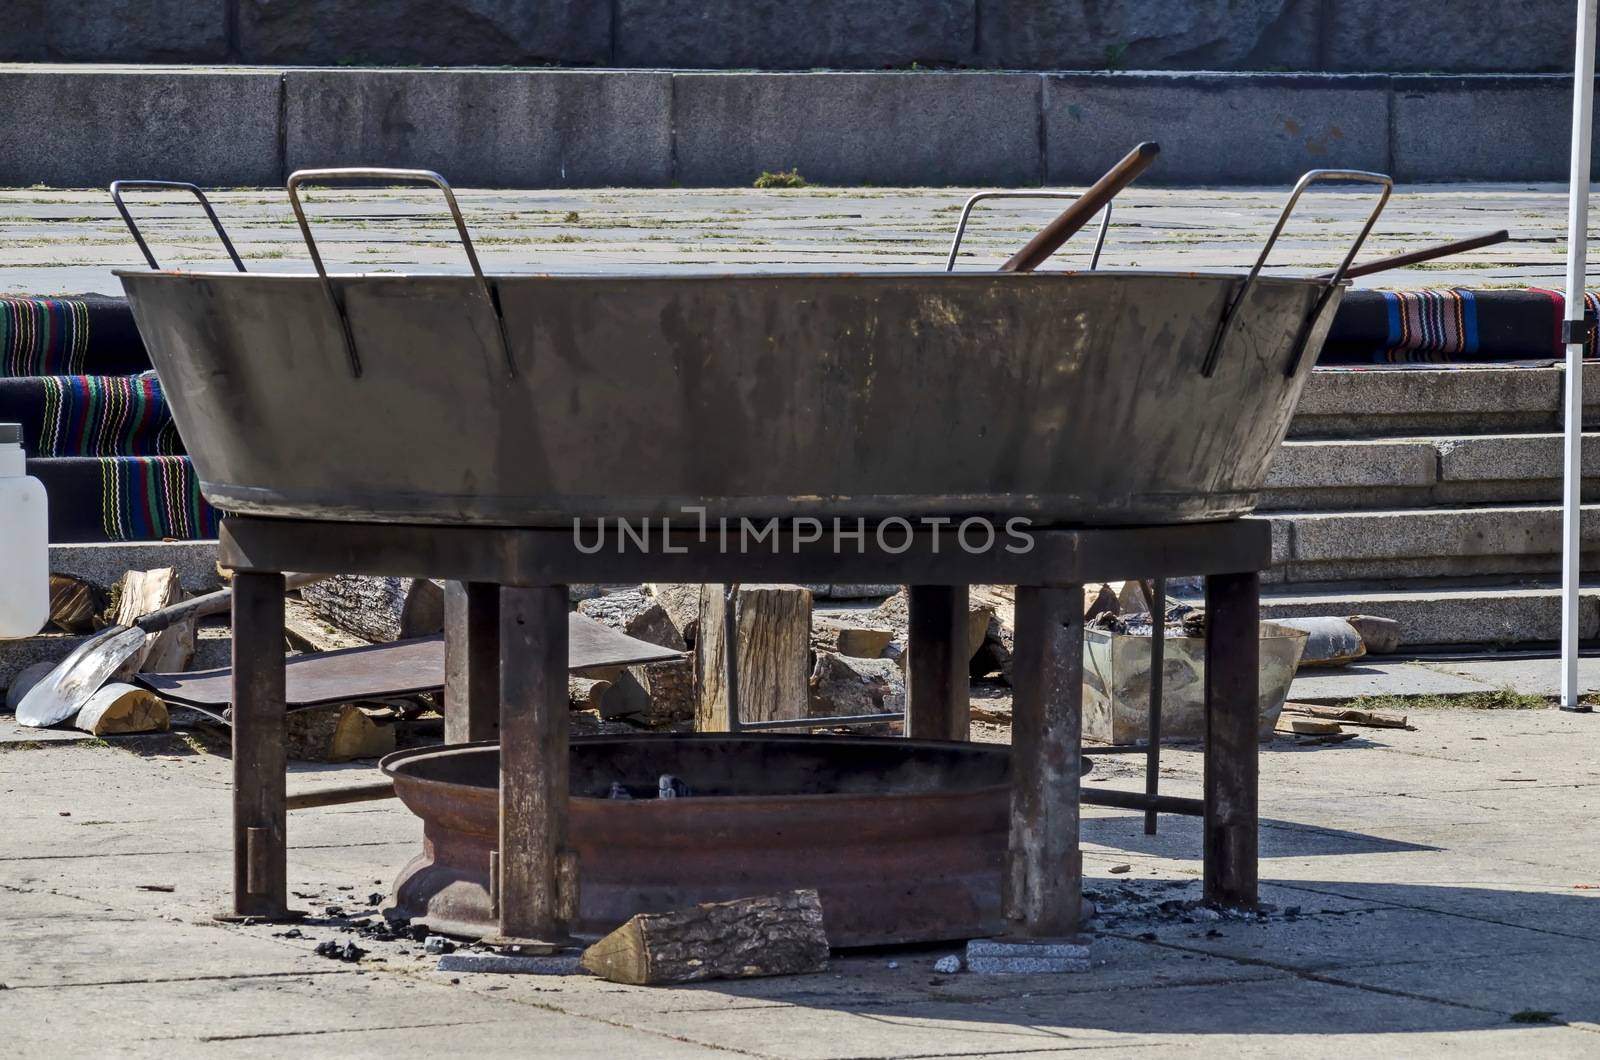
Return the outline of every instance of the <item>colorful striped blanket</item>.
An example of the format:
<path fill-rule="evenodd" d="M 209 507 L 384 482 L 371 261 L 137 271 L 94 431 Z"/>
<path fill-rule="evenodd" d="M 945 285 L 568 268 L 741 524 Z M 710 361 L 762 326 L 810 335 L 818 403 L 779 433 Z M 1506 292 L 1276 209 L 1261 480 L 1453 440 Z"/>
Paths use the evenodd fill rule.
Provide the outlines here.
<path fill-rule="evenodd" d="M 1566 301 L 1560 292 L 1542 289 L 1494 290 L 1453 289 L 1404 291 L 1360 290 L 1348 292 L 1333 322 L 1319 365 L 1476 362 L 1554 359 L 1564 356 L 1561 330 Z M 1585 301 L 1590 312 L 1600 309 L 1600 292 L 1587 292 Z M 1591 337 L 1586 357 L 1596 356 L 1595 338 Z"/>
<path fill-rule="evenodd" d="M 125 299 L 94 295 L 52 297 L 0 297 L 0 379 L 46 375 L 129 374 L 150 369 L 150 362 Z"/>
<path fill-rule="evenodd" d="M 52 542 L 65 542 L 211 538 L 217 536 L 218 514 L 202 497 L 192 464 L 186 456 L 138 456 L 134 457 L 70 457 L 29 460 L 27 470 L 44 484 L 49 498 L 49 531 Z"/>

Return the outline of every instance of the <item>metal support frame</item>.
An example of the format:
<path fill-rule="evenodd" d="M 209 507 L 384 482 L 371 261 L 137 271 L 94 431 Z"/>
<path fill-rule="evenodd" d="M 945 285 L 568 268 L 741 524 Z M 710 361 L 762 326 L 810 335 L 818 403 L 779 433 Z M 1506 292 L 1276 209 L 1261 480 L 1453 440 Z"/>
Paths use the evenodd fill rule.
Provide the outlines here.
<path fill-rule="evenodd" d="M 1562 538 L 1562 629 L 1560 709 L 1572 712 L 1588 712 L 1591 708 L 1581 702 L 1583 691 L 1578 669 L 1580 626 L 1582 463 L 1584 341 L 1573 334 L 1573 323 L 1585 319 L 1585 294 L 1597 21 L 1597 0 L 1579 0 L 1577 7 L 1576 51 L 1569 199 L 1568 249 L 1565 315 L 1568 325 L 1565 367 Z"/>
<path fill-rule="evenodd" d="M 451 744 L 497 739 L 499 729 L 500 675 L 500 589 L 495 584 L 451 582 L 445 588 L 445 640 L 444 741 Z"/>
<path fill-rule="evenodd" d="M 287 906 L 286 805 L 287 745 L 284 639 L 285 585 L 282 573 L 238 572 L 233 579 L 232 704 L 231 716 L 233 789 L 233 899 L 230 918 L 286 919 L 296 915 Z"/>
<path fill-rule="evenodd" d="M 970 738 L 970 684 L 967 647 L 969 586 L 965 585 L 913 585 L 908 587 L 908 635 L 906 736 L 914 738 L 964 741 Z"/>
<path fill-rule="evenodd" d="M 958 613 L 963 636 L 928 642 L 957 648 L 931 654 L 945 680 L 965 654 L 963 584 L 1017 584 L 1013 806 L 1004 888 L 1012 931 L 1030 939 L 1070 934 L 1078 927 L 1081 881 L 1078 824 L 1080 802 L 1177 813 L 1203 812 L 1206 895 L 1216 902 L 1248 906 L 1256 901 L 1258 570 L 1270 563 L 1270 527 L 1255 520 L 1160 527 L 1037 530 L 1028 553 L 951 554 L 921 540 L 905 551 L 833 554 L 781 539 L 773 553 L 724 553 L 690 535 L 650 542 L 638 551 L 580 552 L 569 529 L 395 525 L 226 517 L 220 535 L 220 559 L 234 570 L 235 914 L 265 919 L 292 916 L 285 904 L 285 768 L 282 570 L 444 577 L 469 584 L 456 592 L 451 637 L 466 629 L 470 644 L 453 648 L 466 660 L 467 710 L 457 725 L 481 724 L 483 671 L 471 663 L 488 658 L 487 600 L 498 599 L 498 703 L 501 740 L 501 837 L 492 863 L 494 899 L 504 939 L 549 946 L 563 943 L 578 902 L 576 861 L 567 846 L 567 583 L 627 579 L 713 583 L 781 580 L 798 582 L 889 581 L 935 589 L 918 608 L 930 625 L 954 634 Z M 1204 802 L 1148 793 L 1080 792 L 1083 581 L 1183 574 L 1207 576 L 1207 742 Z"/>

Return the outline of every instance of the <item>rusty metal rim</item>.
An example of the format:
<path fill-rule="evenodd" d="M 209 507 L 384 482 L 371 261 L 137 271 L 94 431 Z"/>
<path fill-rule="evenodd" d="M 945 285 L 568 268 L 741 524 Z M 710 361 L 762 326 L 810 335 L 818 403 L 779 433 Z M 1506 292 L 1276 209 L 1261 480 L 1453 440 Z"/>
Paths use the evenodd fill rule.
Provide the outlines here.
<path fill-rule="evenodd" d="M 678 734 L 674 733 L 641 734 L 625 736 L 582 736 L 569 739 L 572 747 L 620 740 L 662 742 L 709 742 L 715 740 L 730 740 L 745 743 L 815 743 L 826 740 L 846 744 L 892 740 L 896 747 L 976 750 L 981 753 L 1010 755 L 1008 746 L 972 744 L 955 741 L 913 740 L 895 737 L 818 736 L 807 734 L 763 734 L 747 736 L 721 733 Z M 775 798 L 799 805 L 845 805 L 852 801 L 870 800 L 876 803 L 899 794 L 907 798 L 953 800 L 966 799 L 980 793 L 1010 790 L 1008 783 L 954 789 L 896 793 L 850 793 L 700 796 L 704 799 L 715 799 L 717 807 L 735 810 L 746 807 L 769 809 Z M 397 793 L 403 784 L 436 785 L 453 783 L 409 774 L 398 769 L 413 760 L 465 756 L 487 749 L 499 750 L 498 740 L 404 749 L 381 758 L 377 766 L 397 783 Z M 568 795 L 573 802 L 612 804 L 620 801 L 592 796 Z M 660 800 L 643 799 L 631 801 L 630 806 L 655 807 Z M 465 786 L 487 793 L 498 789 L 455 782 L 455 786 Z M 1087 774 L 1093 765 L 1086 756 L 1082 763 L 1082 774 Z"/>
<path fill-rule="evenodd" d="M 1074 278 L 1087 282 L 1132 276 L 1156 279 L 1196 279 L 1245 280 L 1246 270 L 1154 270 L 1140 269 L 1056 270 L 1009 274 L 982 272 L 947 272 L 931 266 L 929 271 L 909 270 L 810 272 L 703 272 L 697 271 L 634 273 L 584 272 L 560 273 L 544 272 L 486 273 L 487 281 L 566 280 L 605 281 L 634 284 L 651 282 L 718 281 L 813 281 L 845 278 L 878 279 L 914 278 L 937 283 L 993 282 L 996 276 L 1015 276 L 1017 282 L 1042 279 L 1048 282 Z M 170 269 L 155 270 L 126 268 L 112 270 L 116 277 L 145 277 L 154 275 L 211 280 L 286 282 L 321 282 L 316 273 L 248 273 Z M 397 272 L 375 273 L 350 272 L 329 277 L 337 284 L 353 281 L 394 282 L 421 279 L 457 279 L 468 283 L 476 281 L 472 274 L 452 272 Z M 1327 286 L 1329 282 L 1314 276 L 1258 276 L 1254 286 Z M 1336 286 L 1350 286 L 1352 281 L 1342 280 Z"/>

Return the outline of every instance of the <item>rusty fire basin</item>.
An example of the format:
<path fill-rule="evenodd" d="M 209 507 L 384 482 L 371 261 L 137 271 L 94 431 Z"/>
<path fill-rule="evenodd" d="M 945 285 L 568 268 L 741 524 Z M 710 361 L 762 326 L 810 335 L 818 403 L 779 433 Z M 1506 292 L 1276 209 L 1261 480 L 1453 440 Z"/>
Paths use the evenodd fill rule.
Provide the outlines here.
<path fill-rule="evenodd" d="M 893 738 L 666 734 L 572 739 L 569 840 L 579 859 L 580 899 L 574 934 L 603 935 L 638 912 L 659 911 L 794 888 L 818 889 L 830 943 L 839 947 L 969 938 L 1001 930 L 1001 863 L 1008 843 L 1009 748 Z M 395 885 L 394 909 L 440 933 L 477 938 L 499 934 L 490 888 L 490 853 L 497 846 L 499 750 L 493 743 L 401 751 L 383 760 L 400 800 L 424 821 L 424 851 L 403 869 Z M 660 775 L 672 773 L 690 786 L 689 798 L 656 799 Z M 626 800 L 607 797 L 615 781 L 636 796 Z"/>

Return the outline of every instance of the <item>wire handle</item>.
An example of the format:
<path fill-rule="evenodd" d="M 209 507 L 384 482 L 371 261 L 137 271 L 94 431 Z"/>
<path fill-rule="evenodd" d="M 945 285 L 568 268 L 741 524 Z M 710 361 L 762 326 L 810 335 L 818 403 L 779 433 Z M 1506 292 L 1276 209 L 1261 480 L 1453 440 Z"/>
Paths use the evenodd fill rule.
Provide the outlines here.
<path fill-rule="evenodd" d="M 991 199 L 1077 199 L 1083 197 L 1081 192 L 1055 191 L 989 191 L 975 194 L 968 199 L 963 208 L 946 263 L 946 272 L 953 272 L 971 213 L 978 203 Z M 1112 211 L 1112 203 L 1108 202 L 1102 214 L 1102 220 L 1089 267 L 1090 271 L 1097 269 L 1107 237 Z"/>
<path fill-rule="evenodd" d="M 1374 208 L 1338 268 L 1331 273 L 1311 312 L 1301 326 L 1286 373 L 1292 376 L 1298 369 L 1310 331 L 1333 293 L 1343 281 L 1353 262 L 1385 207 L 1393 191 L 1393 178 L 1384 174 L 1355 170 L 1318 169 L 1305 173 L 1296 184 L 1274 227 L 1241 288 L 1224 310 L 1202 369 L 1203 376 L 1209 378 L 1214 375 L 1223 346 L 1238 316 L 1238 311 L 1248 296 L 1300 198 L 1311 185 L 1319 183 L 1350 182 L 1381 185 L 1383 189 Z"/>
<path fill-rule="evenodd" d="M 289 176 L 286 186 L 291 205 L 316 271 L 321 280 L 329 302 L 339 318 L 353 375 L 360 377 L 362 369 L 353 333 L 345 307 L 338 295 L 318 250 L 299 196 L 300 185 L 308 181 L 366 180 L 402 181 L 431 184 L 442 192 L 470 266 L 484 301 L 494 316 L 502 355 L 507 372 L 512 376 L 516 374 L 502 310 L 496 291 L 483 272 L 475 248 L 451 187 L 441 175 L 434 171 L 387 168 L 351 167 L 298 170 Z"/>
<path fill-rule="evenodd" d="M 111 183 L 108 189 L 112 200 L 142 254 L 152 270 L 160 271 L 160 267 L 122 197 L 123 190 L 172 190 L 188 192 L 198 200 L 233 264 L 240 273 L 247 271 L 214 210 L 202 190 L 192 183 L 152 180 L 119 180 Z"/>

